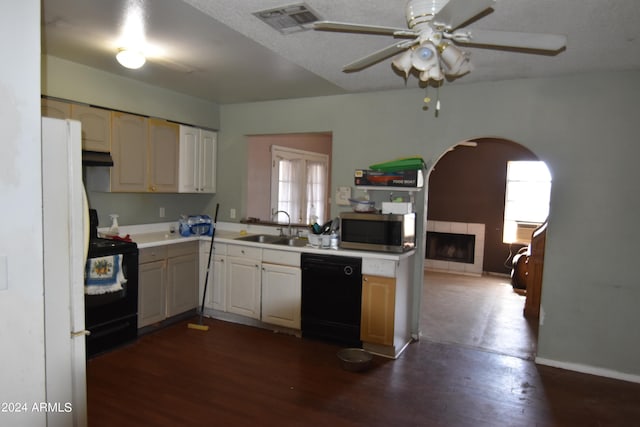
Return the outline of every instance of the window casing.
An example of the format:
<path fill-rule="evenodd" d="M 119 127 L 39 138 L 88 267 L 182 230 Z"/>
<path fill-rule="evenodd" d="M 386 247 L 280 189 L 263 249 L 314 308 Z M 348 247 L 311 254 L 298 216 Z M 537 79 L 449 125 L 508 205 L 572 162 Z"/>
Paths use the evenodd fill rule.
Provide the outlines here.
<path fill-rule="evenodd" d="M 311 224 L 315 222 L 324 223 L 328 215 L 328 169 L 329 155 L 273 145 L 271 149 L 272 157 L 271 192 L 271 211 L 274 216 L 276 211 L 285 211 L 291 216 L 291 223 L 304 224 Z M 288 222 L 285 214 L 279 212 L 275 218 L 279 222 Z"/>
<path fill-rule="evenodd" d="M 508 161 L 507 168 L 503 236 L 503 243 L 516 243 L 529 244 L 533 230 L 546 221 L 549 213 L 549 203 L 552 179 L 549 170 L 543 161 Z"/>

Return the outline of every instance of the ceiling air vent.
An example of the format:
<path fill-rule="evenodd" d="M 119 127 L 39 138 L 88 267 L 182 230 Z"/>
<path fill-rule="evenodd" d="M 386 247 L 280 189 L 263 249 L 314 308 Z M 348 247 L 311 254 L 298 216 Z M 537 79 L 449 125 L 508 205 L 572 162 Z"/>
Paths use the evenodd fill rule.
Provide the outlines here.
<path fill-rule="evenodd" d="M 281 33 L 286 34 L 312 29 L 312 23 L 319 20 L 318 15 L 307 5 L 303 3 L 300 3 L 252 13 L 256 17 Z"/>

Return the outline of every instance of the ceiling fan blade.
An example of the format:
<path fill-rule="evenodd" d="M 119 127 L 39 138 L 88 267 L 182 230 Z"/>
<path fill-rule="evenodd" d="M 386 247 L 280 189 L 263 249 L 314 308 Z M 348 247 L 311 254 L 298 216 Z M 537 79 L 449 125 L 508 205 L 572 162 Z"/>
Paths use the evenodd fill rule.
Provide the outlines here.
<path fill-rule="evenodd" d="M 455 29 L 495 4 L 495 0 L 450 0 L 434 17 L 433 22 L 437 25 L 439 24 L 443 26 L 448 30 Z"/>
<path fill-rule="evenodd" d="M 534 33 L 513 32 L 488 30 L 473 30 L 469 29 L 456 31 L 452 34 L 453 40 L 462 43 L 477 45 L 483 45 L 505 47 L 531 49 L 549 51 L 558 51 L 565 47 L 568 39 L 565 35 Z"/>
<path fill-rule="evenodd" d="M 344 66 L 342 70 L 345 72 L 357 71 L 367 67 L 381 60 L 407 49 L 418 42 L 417 38 L 416 40 L 409 40 L 398 42 L 357 60 Z"/>
<path fill-rule="evenodd" d="M 413 35 L 417 35 L 417 32 L 409 30 L 405 28 L 398 28 L 381 26 L 347 23 L 332 21 L 318 21 L 313 24 L 314 30 L 352 32 L 393 35 L 397 33 L 403 34 L 409 32 Z"/>

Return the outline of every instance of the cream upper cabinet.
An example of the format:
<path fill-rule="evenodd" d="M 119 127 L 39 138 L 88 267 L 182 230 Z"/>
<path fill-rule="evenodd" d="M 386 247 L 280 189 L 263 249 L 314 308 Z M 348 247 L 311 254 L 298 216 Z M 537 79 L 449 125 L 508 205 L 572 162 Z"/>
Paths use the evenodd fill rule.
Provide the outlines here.
<path fill-rule="evenodd" d="M 113 168 L 87 168 L 87 188 L 95 191 L 126 192 L 157 192 L 174 193 L 178 191 L 179 125 L 168 121 L 119 112 L 113 112 L 111 122 L 111 152 L 114 164 Z"/>
<path fill-rule="evenodd" d="M 85 105 L 71 104 L 71 118 L 80 121 L 82 125 L 82 148 L 85 150 L 101 152 L 110 152 L 111 148 L 111 111 Z"/>
<path fill-rule="evenodd" d="M 110 170 L 110 191 L 117 192 L 146 192 L 148 187 L 147 126 L 147 118 L 140 116 L 117 112 L 113 112 L 112 123 L 112 154 L 114 165 Z"/>
<path fill-rule="evenodd" d="M 148 191 L 155 192 L 178 192 L 178 167 L 179 145 L 179 125 L 174 123 L 159 119 L 151 118 L 148 121 L 148 170 L 149 174 L 148 179 L 149 184 Z"/>
<path fill-rule="evenodd" d="M 110 152 L 111 146 L 111 111 L 86 105 L 70 103 L 53 99 L 41 98 L 41 116 L 62 119 L 73 119 L 81 122 L 82 126 L 82 146 L 83 150 L 103 152 Z"/>
<path fill-rule="evenodd" d="M 41 98 L 41 115 L 44 117 L 48 117 L 60 119 L 69 119 L 71 116 L 71 104 L 66 102 L 45 98 Z"/>
<path fill-rule="evenodd" d="M 212 131 L 181 125 L 180 130 L 179 192 L 184 193 L 214 193 L 216 189 L 216 177 L 215 173 L 216 165 L 217 137 L 217 133 Z"/>

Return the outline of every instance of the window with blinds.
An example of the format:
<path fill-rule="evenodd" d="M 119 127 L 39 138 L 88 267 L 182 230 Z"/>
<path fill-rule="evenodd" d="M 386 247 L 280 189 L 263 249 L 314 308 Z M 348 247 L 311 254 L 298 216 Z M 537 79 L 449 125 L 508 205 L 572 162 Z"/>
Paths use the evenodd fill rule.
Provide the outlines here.
<path fill-rule="evenodd" d="M 549 206 L 551 186 L 552 181 L 550 172 L 545 163 L 541 161 L 508 161 L 507 166 L 507 171 L 503 235 L 503 243 L 512 243 L 529 244 L 533 231 L 547 219 L 549 212 Z"/>

